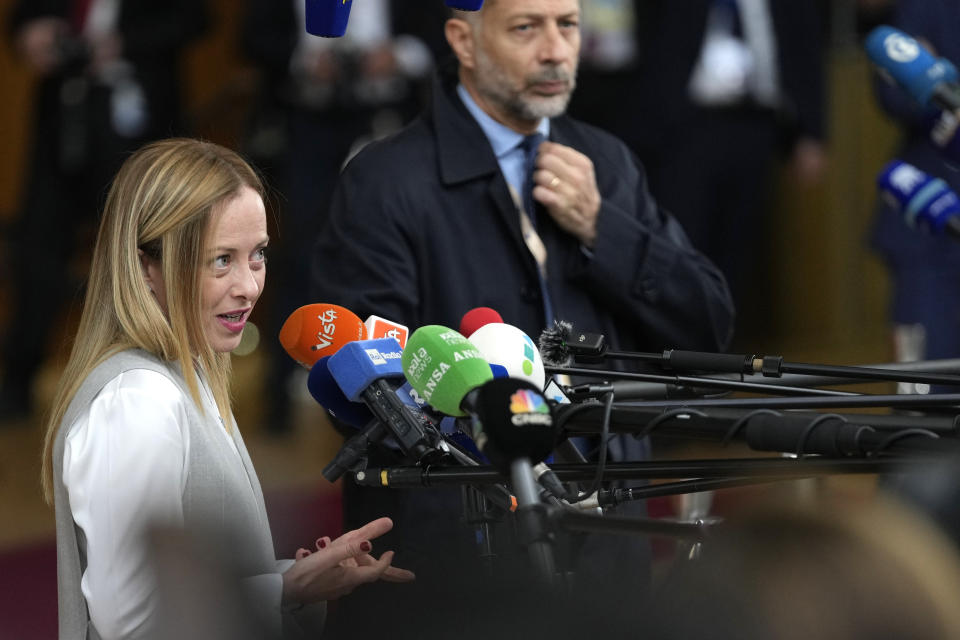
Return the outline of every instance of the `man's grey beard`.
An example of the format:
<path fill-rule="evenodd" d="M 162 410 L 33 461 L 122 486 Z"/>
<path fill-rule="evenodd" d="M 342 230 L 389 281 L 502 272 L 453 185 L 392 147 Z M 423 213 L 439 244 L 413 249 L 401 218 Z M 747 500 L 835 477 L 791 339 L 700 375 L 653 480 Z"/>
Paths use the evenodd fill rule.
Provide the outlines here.
<path fill-rule="evenodd" d="M 525 97 L 522 91 L 512 87 L 502 70 L 489 59 L 481 49 L 476 52 L 477 67 L 475 75 L 477 91 L 487 100 L 502 107 L 506 112 L 519 119 L 530 121 L 559 116 L 565 112 L 575 86 L 576 68 L 571 75 L 557 66 L 550 67 L 534 75 L 524 78 L 525 87 L 537 82 L 558 81 L 567 81 L 571 87 L 566 93 L 548 97 L 539 96 L 534 98 Z"/>

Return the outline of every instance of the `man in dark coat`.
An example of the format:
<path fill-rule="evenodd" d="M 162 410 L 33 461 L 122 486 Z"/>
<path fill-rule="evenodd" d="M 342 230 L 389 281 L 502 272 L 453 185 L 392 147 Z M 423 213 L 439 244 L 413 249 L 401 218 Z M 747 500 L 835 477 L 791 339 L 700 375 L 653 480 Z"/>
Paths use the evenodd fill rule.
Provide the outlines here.
<path fill-rule="evenodd" d="M 566 319 L 581 328 L 604 333 L 613 349 L 661 350 L 669 347 L 720 350 L 728 346 L 734 314 L 726 282 L 717 269 L 691 246 L 680 226 L 649 195 L 642 167 L 622 142 L 600 130 L 562 116 L 574 86 L 579 47 L 578 0 L 488 0 L 477 14 L 458 13 L 446 23 L 446 36 L 459 62 L 459 73 L 440 73 L 430 110 L 398 134 L 364 148 L 345 168 L 335 193 L 329 219 L 313 257 L 313 300 L 342 304 L 360 316 L 376 314 L 415 328 L 429 323 L 457 327 L 465 312 L 480 305 L 494 308 L 509 322 L 536 339 L 552 318 Z M 442 490 L 411 493 L 361 489 L 345 483 L 346 520 L 350 521 L 371 510 L 395 518 L 398 562 L 417 571 L 420 584 L 435 585 L 466 568 L 478 555 L 471 530 L 460 522 L 459 493 Z M 643 547 L 626 538 L 609 536 L 603 553 L 583 552 L 577 560 L 613 581 L 629 574 L 639 584 L 648 573 Z M 547 137 L 539 146 L 531 179 L 524 144 L 536 132 Z M 637 456 L 638 442 L 630 437 L 620 452 L 625 457 Z M 389 452 L 371 462 L 390 464 Z"/>
<path fill-rule="evenodd" d="M 546 324 L 535 260 L 522 237 L 520 217 L 492 145 L 457 93 L 455 76 L 443 75 L 435 88 L 432 109 L 400 133 L 367 147 L 343 170 L 327 226 L 322 233 L 313 266 L 315 298 L 341 302 L 362 317 L 371 312 L 416 327 L 431 323 L 457 327 L 464 312 L 478 306 L 489 306 L 536 339 Z M 548 121 L 551 134 L 538 155 L 536 229 L 547 250 L 547 281 L 556 316 L 588 330 L 604 332 L 612 348 L 653 350 L 668 347 L 714 350 L 726 348 L 734 315 L 723 277 L 688 241 L 677 221 L 659 207 L 648 192 L 643 169 L 625 145 L 605 132 L 562 115 L 562 108 Z M 496 112 L 489 115 L 503 127 L 514 131 L 513 153 L 524 134 L 534 131 L 542 119 L 507 124 Z M 548 50 L 527 66 L 548 69 L 576 66 L 576 50 L 562 63 Z M 576 208 L 581 200 L 592 202 L 592 211 L 582 213 L 586 230 L 578 233 L 566 212 Z M 470 96 L 479 95 L 475 71 L 460 60 L 460 79 Z M 538 105 L 540 88 L 522 88 L 518 98 Z M 566 97 L 573 90 L 572 78 L 563 89 Z M 487 114 L 486 98 L 476 102 Z M 561 181 L 555 190 L 549 186 L 555 178 Z"/>

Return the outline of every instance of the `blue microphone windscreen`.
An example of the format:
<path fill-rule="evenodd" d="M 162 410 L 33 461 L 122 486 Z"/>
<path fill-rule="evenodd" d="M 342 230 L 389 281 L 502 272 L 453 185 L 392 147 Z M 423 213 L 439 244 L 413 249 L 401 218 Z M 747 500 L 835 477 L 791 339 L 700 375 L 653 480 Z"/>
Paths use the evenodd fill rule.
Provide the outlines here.
<path fill-rule="evenodd" d="M 318 360 L 311 368 L 307 382 L 308 389 L 313 398 L 330 413 L 339 419 L 357 428 L 362 428 L 373 419 L 373 414 L 363 403 L 352 402 L 347 399 L 329 371 L 328 362 L 330 356 L 326 356 Z"/>
<path fill-rule="evenodd" d="M 305 0 L 305 21 L 306 31 L 313 35 L 324 37 L 340 37 L 344 35 L 347 27 L 350 11 L 352 4 L 352 0 Z"/>
<path fill-rule="evenodd" d="M 879 26 L 872 30 L 865 40 L 866 53 L 872 62 L 885 72 L 918 103 L 925 106 L 929 105 L 935 88 L 938 84 L 957 81 L 958 75 L 956 67 L 946 59 L 937 59 L 913 38 L 900 30 L 887 26 Z"/>
<path fill-rule="evenodd" d="M 483 6 L 483 0 L 445 0 L 447 6 L 451 8 L 472 11 L 477 11 Z"/>
<path fill-rule="evenodd" d="M 401 360 L 401 348 L 398 341 L 392 337 L 373 340 L 354 341 L 346 344 L 330 358 L 328 367 L 333 377 L 347 398 L 355 401 L 360 399 L 363 391 L 379 378 L 404 378 Z"/>
<path fill-rule="evenodd" d="M 925 226 L 935 233 L 941 233 L 949 218 L 960 215 L 960 200 L 944 180 L 929 175 L 910 164 L 894 159 L 878 175 L 877 182 L 879 190 L 904 217 L 909 226 Z"/>

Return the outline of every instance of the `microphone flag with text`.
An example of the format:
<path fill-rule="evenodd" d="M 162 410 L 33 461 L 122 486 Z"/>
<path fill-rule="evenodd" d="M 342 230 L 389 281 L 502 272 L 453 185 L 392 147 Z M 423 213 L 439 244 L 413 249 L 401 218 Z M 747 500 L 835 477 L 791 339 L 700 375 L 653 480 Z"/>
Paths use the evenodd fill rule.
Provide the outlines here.
<path fill-rule="evenodd" d="M 892 27 L 884 25 L 875 28 L 868 35 L 865 42 L 865 49 L 869 58 L 880 70 L 881 74 L 902 88 L 921 106 L 935 105 L 947 110 L 960 109 L 960 86 L 957 81 L 960 75 L 953 63 L 944 58 L 936 58 L 912 36 Z"/>
<path fill-rule="evenodd" d="M 307 388 L 312 397 L 333 416 L 357 428 L 361 428 L 368 424 L 374 417 L 372 413 L 362 402 L 349 401 L 329 370 L 329 360 L 331 356 L 326 356 L 318 360 L 311 368 L 307 382 Z"/>
<path fill-rule="evenodd" d="M 402 449 L 417 460 L 433 460 L 441 453 L 433 447 L 424 425 L 392 388 L 389 381 L 404 379 L 404 372 L 401 365 L 402 351 L 394 338 L 382 338 L 375 340 L 366 340 L 347 343 L 329 359 L 328 366 L 332 376 L 348 400 L 364 402 L 377 420 L 387 426 Z"/>
<path fill-rule="evenodd" d="M 437 410 L 450 416 L 463 417 L 467 413 L 461 406 L 468 393 L 493 377 L 490 366 L 476 347 L 460 333 L 452 329 L 438 325 L 426 325 L 414 331 L 402 353 L 402 372 L 420 397 Z"/>
<path fill-rule="evenodd" d="M 500 379 L 508 377 L 526 380 L 541 390 L 545 387 L 545 373 L 542 358 L 532 339 L 524 332 L 515 326 L 503 323 L 488 323 L 472 333 L 468 339 L 479 351 L 488 362 L 495 377 Z"/>

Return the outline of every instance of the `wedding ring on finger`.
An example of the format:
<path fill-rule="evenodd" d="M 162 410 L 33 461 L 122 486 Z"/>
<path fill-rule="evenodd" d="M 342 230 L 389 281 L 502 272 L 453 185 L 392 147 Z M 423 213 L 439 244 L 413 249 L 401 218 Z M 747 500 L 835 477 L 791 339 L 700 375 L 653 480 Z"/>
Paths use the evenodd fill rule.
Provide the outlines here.
<path fill-rule="evenodd" d="M 549 184 L 549 188 L 552 189 L 556 189 L 556 187 L 560 185 L 561 181 L 557 176 L 554 176 L 551 180 Z"/>

